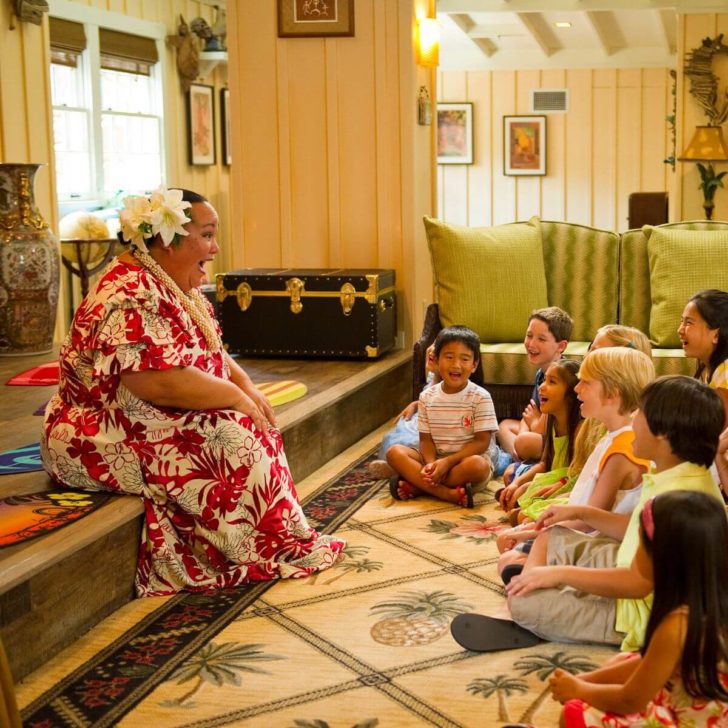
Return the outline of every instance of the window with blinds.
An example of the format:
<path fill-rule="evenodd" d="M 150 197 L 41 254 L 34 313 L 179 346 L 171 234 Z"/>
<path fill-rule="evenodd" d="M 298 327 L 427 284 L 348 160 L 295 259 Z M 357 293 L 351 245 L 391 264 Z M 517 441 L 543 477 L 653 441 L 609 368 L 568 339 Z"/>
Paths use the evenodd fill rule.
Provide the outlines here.
<path fill-rule="evenodd" d="M 50 17 L 51 71 L 58 195 L 61 201 L 92 199 L 102 202 L 122 191 L 137 192 L 154 189 L 162 179 L 163 157 L 162 94 L 157 45 L 154 39 L 94 25 Z M 87 35 L 95 34 L 92 42 L 87 43 Z"/>

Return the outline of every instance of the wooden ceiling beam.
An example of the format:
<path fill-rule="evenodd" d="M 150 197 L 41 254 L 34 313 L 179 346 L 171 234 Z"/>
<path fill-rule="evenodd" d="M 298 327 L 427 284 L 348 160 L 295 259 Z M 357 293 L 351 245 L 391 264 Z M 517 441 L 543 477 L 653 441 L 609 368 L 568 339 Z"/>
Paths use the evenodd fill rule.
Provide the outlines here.
<path fill-rule="evenodd" d="M 562 49 L 562 45 L 552 32 L 540 13 L 531 13 L 515 13 L 519 20 L 528 33 L 538 45 L 547 58 L 557 51 Z"/>

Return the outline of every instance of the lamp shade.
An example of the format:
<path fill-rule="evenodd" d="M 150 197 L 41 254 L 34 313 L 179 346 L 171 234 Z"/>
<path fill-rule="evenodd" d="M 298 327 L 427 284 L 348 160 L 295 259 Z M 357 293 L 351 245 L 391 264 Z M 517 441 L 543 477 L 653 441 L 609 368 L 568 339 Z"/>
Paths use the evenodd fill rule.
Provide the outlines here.
<path fill-rule="evenodd" d="M 439 24 L 435 18 L 419 18 L 418 23 L 418 61 L 419 65 L 431 67 L 436 67 L 439 62 L 439 53 L 440 31 Z"/>
<path fill-rule="evenodd" d="M 687 147 L 678 159 L 681 161 L 704 161 L 708 162 L 717 161 L 728 161 L 728 147 L 725 142 L 722 135 L 722 128 L 719 126 L 697 126 L 693 136 Z"/>

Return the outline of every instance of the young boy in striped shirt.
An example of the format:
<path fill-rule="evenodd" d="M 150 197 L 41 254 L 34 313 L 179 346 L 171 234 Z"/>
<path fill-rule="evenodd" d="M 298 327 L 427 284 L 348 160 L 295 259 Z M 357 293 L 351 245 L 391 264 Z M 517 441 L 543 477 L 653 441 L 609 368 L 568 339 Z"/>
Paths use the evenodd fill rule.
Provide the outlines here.
<path fill-rule="evenodd" d="M 400 445 L 392 446 L 387 453 L 387 461 L 397 474 L 390 479 L 390 493 L 396 500 L 407 500 L 425 494 L 469 508 L 473 508 L 473 488 L 486 485 L 492 474 L 492 462 L 488 453 L 498 425 L 491 397 L 487 391 L 469 380 L 470 375 L 477 369 L 480 353 L 480 342 L 476 333 L 464 326 L 452 326 L 441 330 L 435 341 L 435 355 L 442 382 L 425 389 L 420 395 L 418 408 L 420 441 L 418 449 Z"/>

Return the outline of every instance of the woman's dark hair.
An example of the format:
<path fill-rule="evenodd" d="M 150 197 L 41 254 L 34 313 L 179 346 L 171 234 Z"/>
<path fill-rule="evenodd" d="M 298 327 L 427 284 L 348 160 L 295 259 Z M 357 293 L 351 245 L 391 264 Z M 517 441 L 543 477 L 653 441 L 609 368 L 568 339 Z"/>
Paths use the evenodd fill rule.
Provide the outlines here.
<path fill-rule="evenodd" d="M 722 685 L 718 673 L 719 662 L 728 662 L 728 523 L 724 506 L 713 497 L 703 493 L 688 491 L 672 491 L 655 497 L 651 504 L 653 531 L 651 539 L 647 531 L 644 509 L 640 520 L 642 542 L 653 564 L 654 586 L 654 599 L 642 651 L 644 655 L 658 626 L 674 609 L 687 606 L 687 632 L 680 663 L 680 673 L 688 694 L 697 698 L 728 700 L 728 688 Z"/>
<path fill-rule="evenodd" d="M 434 343 L 434 352 L 436 357 L 438 357 L 443 346 L 448 343 L 455 342 L 460 342 L 471 350 L 476 364 L 480 358 L 480 341 L 478 335 L 472 329 L 459 325 L 454 325 L 445 328 L 440 331 L 437 336 Z"/>
<path fill-rule="evenodd" d="M 569 463 L 573 460 L 577 428 L 582 421 L 580 409 L 580 404 L 575 391 L 575 387 L 578 382 L 579 361 L 567 359 L 560 359 L 549 366 L 547 371 L 554 369 L 558 377 L 566 386 L 564 398 L 568 411 L 567 431 L 568 439 L 567 459 Z M 553 436 L 556 420 L 553 415 L 549 414 L 547 420 L 542 459 L 547 471 L 551 469 L 554 455 Z"/>
<path fill-rule="evenodd" d="M 172 187 L 168 189 L 176 189 L 182 191 L 182 200 L 192 204 L 197 203 L 208 202 L 208 199 L 197 193 L 184 188 L 174 188 Z M 120 243 L 125 246 L 130 243 L 124 239 L 121 230 L 117 233 L 117 237 Z M 156 240 L 156 236 L 148 240 L 147 246 L 153 245 Z M 177 235 L 174 240 L 173 245 L 177 245 Z"/>
<path fill-rule="evenodd" d="M 728 358 L 728 292 L 715 289 L 708 289 L 699 292 L 690 298 L 690 302 L 694 303 L 700 314 L 710 329 L 718 329 L 718 341 L 711 355 L 707 366 L 699 361 L 695 376 L 700 379 L 707 368 L 707 381 L 709 382 L 718 366 Z"/>
<path fill-rule="evenodd" d="M 640 408 L 653 435 L 666 437 L 674 454 L 686 461 L 710 467 L 715 458 L 720 435 L 724 427 L 725 411 L 719 395 L 707 385 L 695 379 L 682 375 L 665 375 L 648 384 L 641 393 Z"/>

